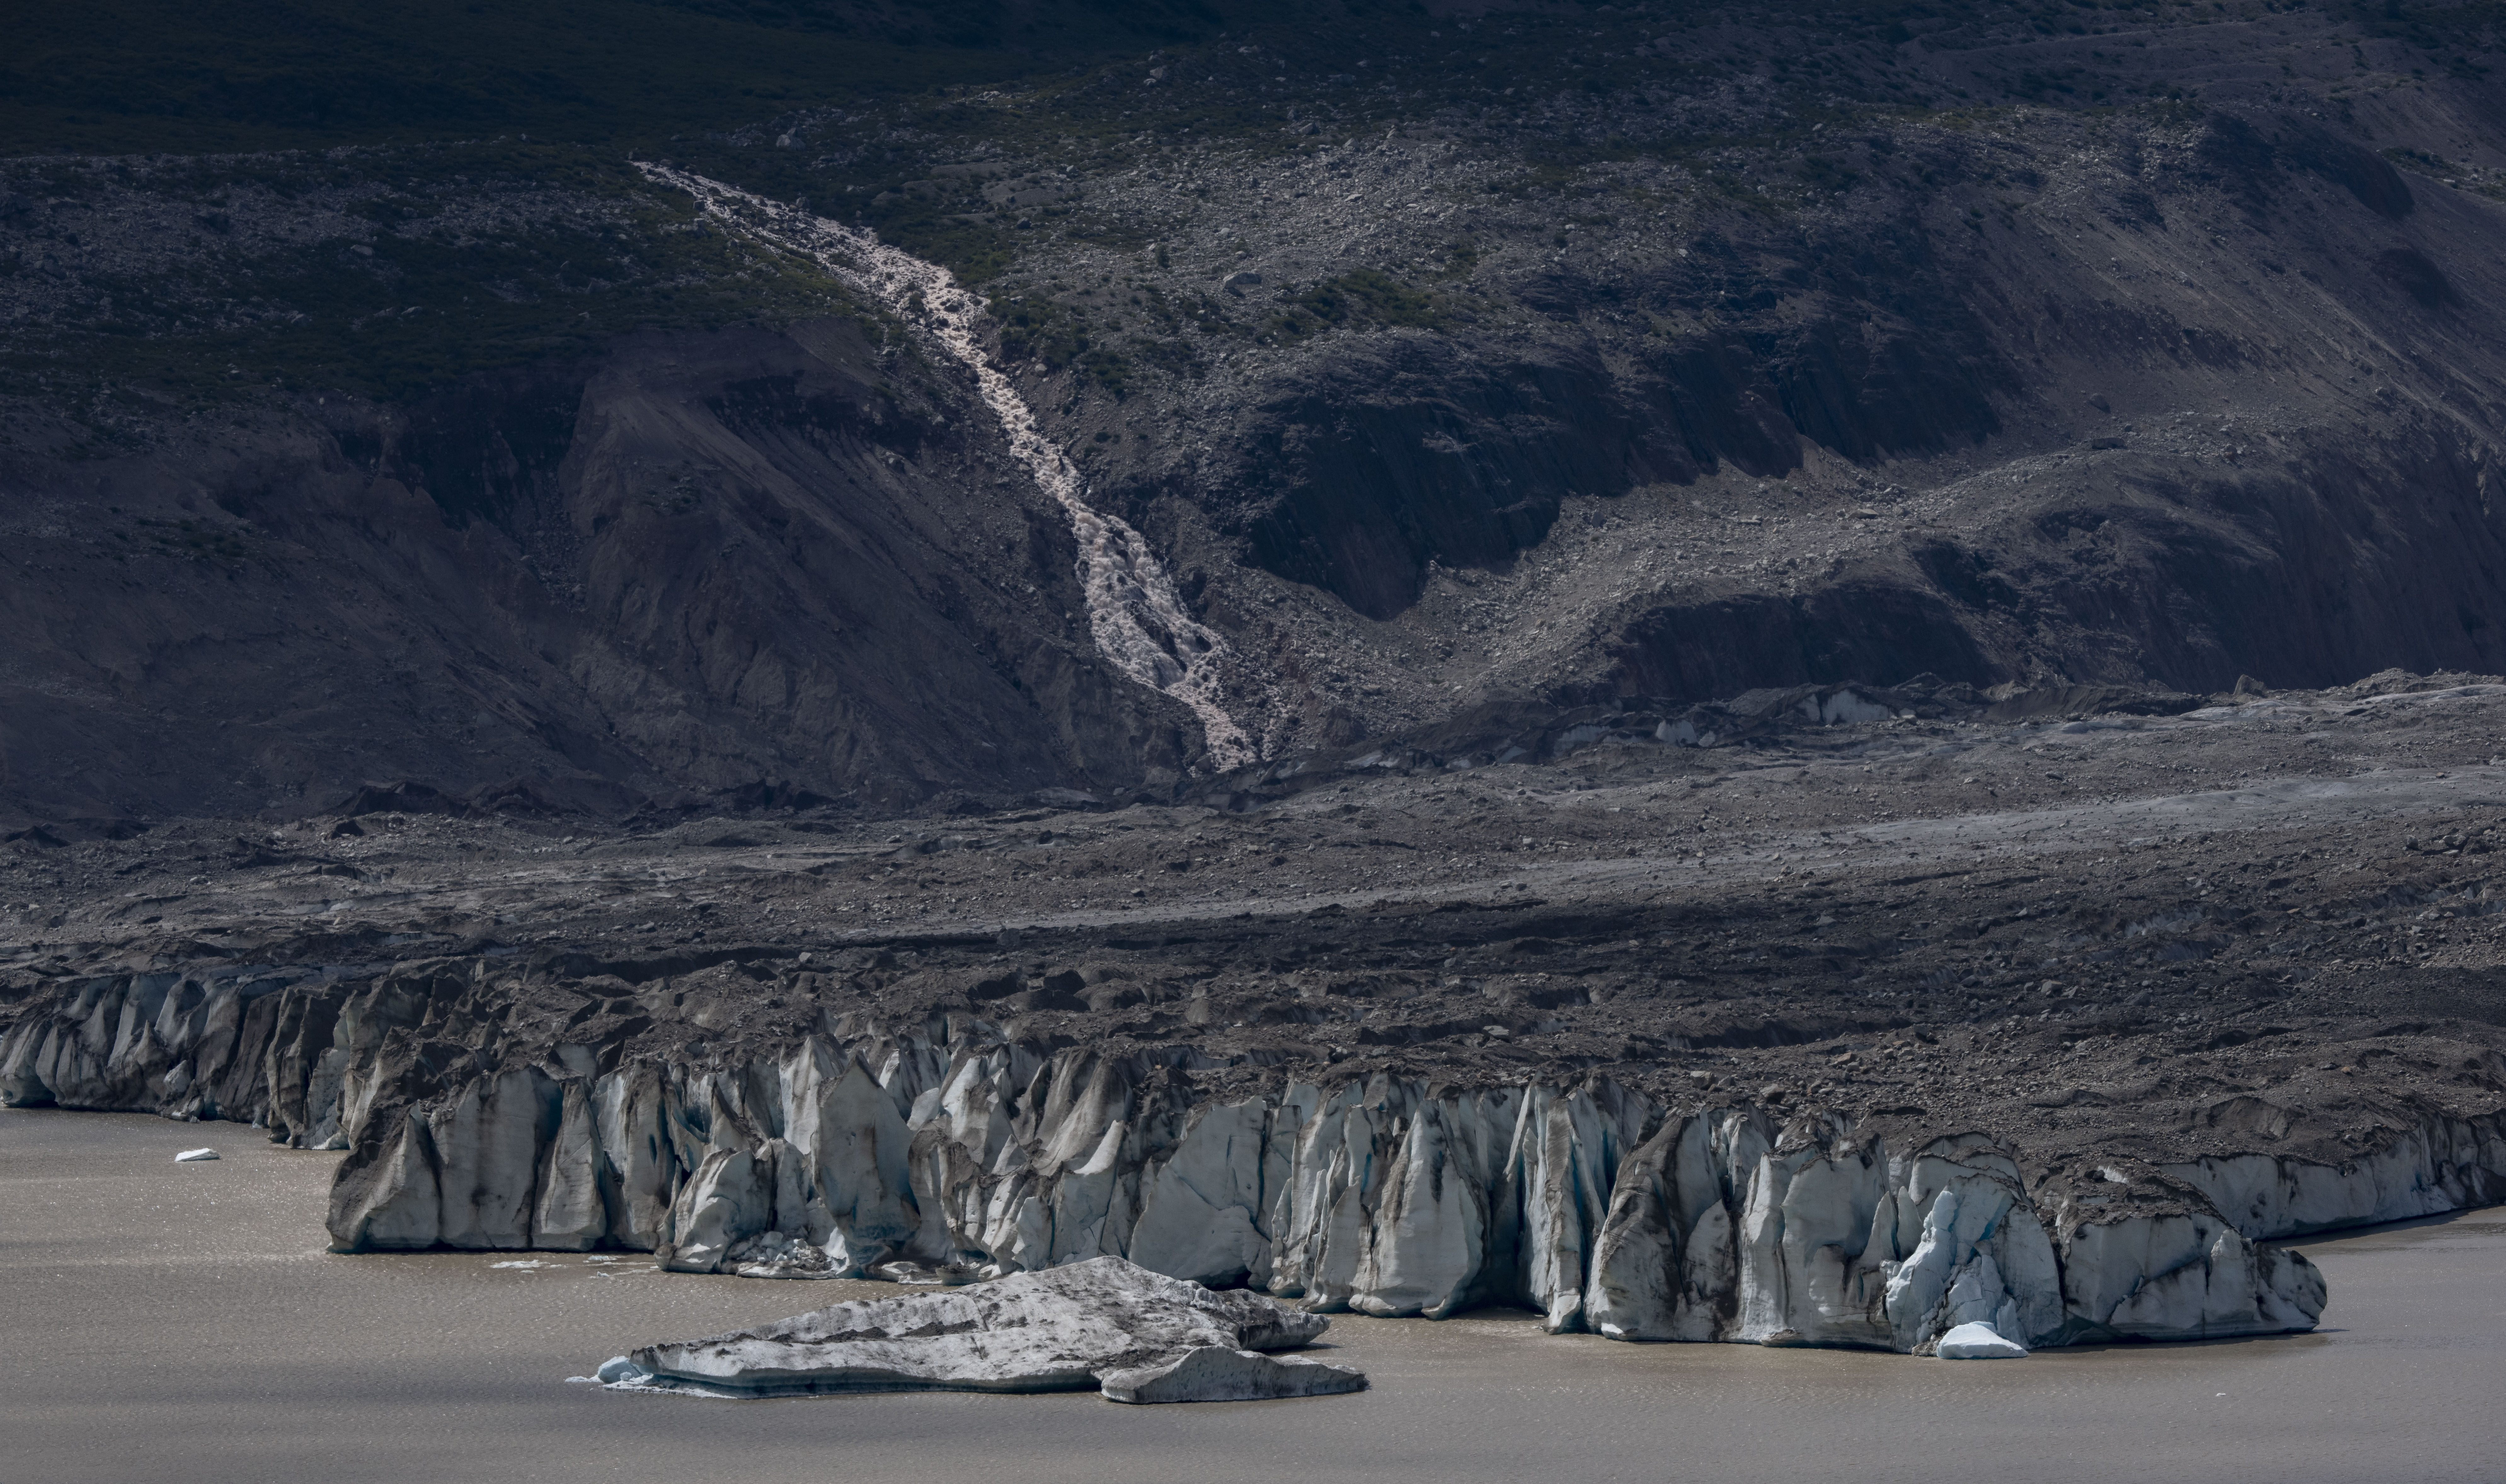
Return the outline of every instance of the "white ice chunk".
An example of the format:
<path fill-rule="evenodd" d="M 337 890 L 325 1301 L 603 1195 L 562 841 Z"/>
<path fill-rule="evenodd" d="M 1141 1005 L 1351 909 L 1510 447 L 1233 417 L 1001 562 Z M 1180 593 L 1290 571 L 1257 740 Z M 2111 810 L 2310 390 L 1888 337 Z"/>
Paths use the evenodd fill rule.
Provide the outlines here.
<path fill-rule="evenodd" d="M 2024 1347 L 2005 1338 L 1989 1323 L 1970 1322 L 1954 1326 L 1943 1335 L 1938 1344 L 1938 1358 L 1949 1360 L 1999 1359 L 2024 1358 L 2029 1353 Z"/>
<path fill-rule="evenodd" d="M 602 1384 L 613 1385 L 636 1382 L 649 1377 L 651 1372 L 638 1365 L 628 1356 L 621 1355 L 604 1361 L 595 1371 L 593 1379 Z"/>
<path fill-rule="evenodd" d="M 214 1161 L 221 1157 L 214 1148 L 200 1148 L 180 1152 L 175 1157 L 175 1162 L 192 1162 Z"/>

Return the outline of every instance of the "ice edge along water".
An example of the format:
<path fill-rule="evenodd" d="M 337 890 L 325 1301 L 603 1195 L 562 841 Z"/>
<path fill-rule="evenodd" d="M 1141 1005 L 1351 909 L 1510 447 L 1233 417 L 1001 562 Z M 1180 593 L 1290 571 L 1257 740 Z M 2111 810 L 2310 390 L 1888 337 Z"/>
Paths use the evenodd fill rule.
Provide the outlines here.
<path fill-rule="evenodd" d="M 1960 1325 L 1981 1322 L 2019 1347 L 2273 1332 L 2312 1326 L 2326 1299 L 2321 1274 L 2267 1239 L 2433 1214 L 2506 1200 L 2506 1113 L 2438 1115 L 2339 1164 L 2247 1150 L 2130 1174 L 2030 1174 L 1983 1133 L 1881 1136 L 1844 1114 L 1666 1105 L 1606 1079 L 1472 1088 L 1385 1071 L 1332 1086 L 1292 1079 L 1231 1104 L 1202 1100 L 1186 1078 L 1190 1051 L 1036 1047 L 976 1020 L 945 1016 L 900 1034 L 849 1022 L 732 1062 L 638 1060 L 602 1073 L 587 1047 L 436 1084 L 408 1035 L 484 971 L 462 976 L 254 990 L 166 974 L 95 977 L 0 1035 L 0 1105 L 139 1110 L 265 1125 L 279 1143 L 351 1150 L 333 1184 L 329 1224 L 337 1250 L 644 1251 L 671 1270 L 795 1278 L 883 1275 L 943 1284 L 1110 1255 L 1215 1287 L 1248 1286 L 1318 1310 L 1444 1317 L 1475 1303 L 1518 1303 L 1608 1337 L 1920 1350 Z"/>
<path fill-rule="evenodd" d="M 983 348 L 979 334 L 986 301 L 957 284 L 949 270 L 881 242 L 872 233 L 746 193 L 707 178 L 647 162 L 637 163 L 647 178 L 689 193 L 707 215 L 757 240 L 806 259 L 860 290 L 919 330 L 974 373 L 980 394 L 996 417 L 1017 458 L 1069 516 L 1080 552 L 1080 570 L 1094 641 L 1100 653 L 1132 681 L 1183 702 L 1200 722 L 1212 764 L 1221 771 L 1259 760 L 1258 749 L 1219 700 L 1224 641 L 1186 610 L 1161 561 L 1134 527 L 1089 505 L 1081 475 L 1060 446 L 1038 430 L 1031 408 Z"/>

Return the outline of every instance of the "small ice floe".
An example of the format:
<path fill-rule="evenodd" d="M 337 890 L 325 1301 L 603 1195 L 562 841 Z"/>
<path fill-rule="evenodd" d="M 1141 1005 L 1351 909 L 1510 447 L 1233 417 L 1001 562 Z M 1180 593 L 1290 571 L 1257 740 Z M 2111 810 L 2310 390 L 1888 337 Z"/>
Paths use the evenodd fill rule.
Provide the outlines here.
<path fill-rule="evenodd" d="M 1937 1357 L 1947 1360 L 2005 1359 L 2025 1358 L 2029 1353 L 2025 1348 L 2004 1337 L 1987 1322 L 1969 1322 L 1955 1326 L 1944 1334 L 1938 1343 Z"/>
<path fill-rule="evenodd" d="M 197 1162 L 218 1160 L 221 1156 L 214 1148 L 201 1148 L 182 1151 L 175 1156 L 175 1162 Z"/>
<path fill-rule="evenodd" d="M 1100 1394 L 1109 1400 L 1135 1404 L 1180 1401 L 1278 1399 L 1334 1395 L 1367 1389 L 1368 1377 L 1354 1369 L 1295 1357 L 1276 1357 L 1254 1351 L 1202 1346 L 1136 1367 L 1109 1372 L 1100 1377 Z"/>
<path fill-rule="evenodd" d="M 958 1287 L 989 1280 L 1001 1276 L 996 1264 L 949 1263 L 930 1266 L 908 1260 L 897 1260 L 877 1264 L 868 1269 L 868 1276 L 907 1287 Z"/>
<path fill-rule="evenodd" d="M 531 1271 L 546 1268 L 559 1267 L 563 1264 L 537 1259 L 519 1259 L 494 1262 L 489 1265 L 491 1269 Z"/>
<path fill-rule="evenodd" d="M 697 1387 L 683 1387 L 622 1355 L 604 1361 L 590 1377 L 568 1377 L 569 1382 L 597 1384 L 614 1391 L 632 1392 L 668 1392 L 716 1399 L 736 1399 L 736 1394 Z"/>

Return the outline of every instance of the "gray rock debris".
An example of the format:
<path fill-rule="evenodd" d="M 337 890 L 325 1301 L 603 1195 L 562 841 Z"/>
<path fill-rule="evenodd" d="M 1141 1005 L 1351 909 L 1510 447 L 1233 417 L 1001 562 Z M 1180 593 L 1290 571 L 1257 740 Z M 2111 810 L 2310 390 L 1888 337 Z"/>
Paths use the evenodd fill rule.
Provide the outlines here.
<path fill-rule="evenodd" d="M 1307 1345 L 1323 1334 L 1330 1321 L 1244 1290 L 1217 1291 L 1112 1257 L 1100 1257 L 967 1288 L 836 1305 L 776 1323 L 695 1341 L 652 1345 L 600 1367 L 600 1379 L 627 1389 L 689 1391 L 741 1396 L 944 1390 L 1025 1393 L 1102 1387 L 1111 1399 L 1138 1402 L 1248 1399 L 1333 1394 L 1363 1389 L 1364 1375 L 1344 1367 L 1273 1360 L 1264 1352 Z"/>

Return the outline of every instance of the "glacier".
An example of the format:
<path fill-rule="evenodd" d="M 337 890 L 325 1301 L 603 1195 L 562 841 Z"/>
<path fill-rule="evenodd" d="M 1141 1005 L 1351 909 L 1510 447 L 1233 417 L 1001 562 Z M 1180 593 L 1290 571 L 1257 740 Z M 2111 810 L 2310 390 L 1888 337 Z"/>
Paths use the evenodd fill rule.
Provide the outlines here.
<path fill-rule="evenodd" d="M 2311 1327 L 2326 1301 L 2321 1274 L 2272 1238 L 2494 1203 L 2506 1196 L 2506 1117 L 2442 1115 L 2338 1165 L 2247 1151 L 2082 1181 L 2025 1170 L 1984 1131 L 1874 1131 L 1832 1110 L 1669 1105 L 1596 1076 L 1570 1084 L 1465 1085 L 1386 1072 L 1206 1092 L 1190 1046 L 1121 1052 L 1022 1042 L 971 1015 L 937 1015 L 903 1030 L 838 1024 L 769 1051 L 599 1065 L 579 1046 L 436 1071 L 417 1032 L 434 1001 L 403 980 L 268 991 L 134 973 L 92 980 L 0 1037 L 0 1103 L 128 1109 L 256 1123 L 295 1147 L 345 1148 L 327 1219 L 335 1250 L 641 1251 L 672 1270 L 772 1278 L 882 1277 L 945 1287 L 1111 1256 L 1217 1289 L 1245 1288 L 1319 1312 L 1438 1319 L 1483 1303 L 1536 1310 L 1550 1329 L 1617 1339 L 1828 1346 L 1924 1354 L 1958 1325 L 1985 1324 L 2020 1347 L 2272 1333 Z"/>

